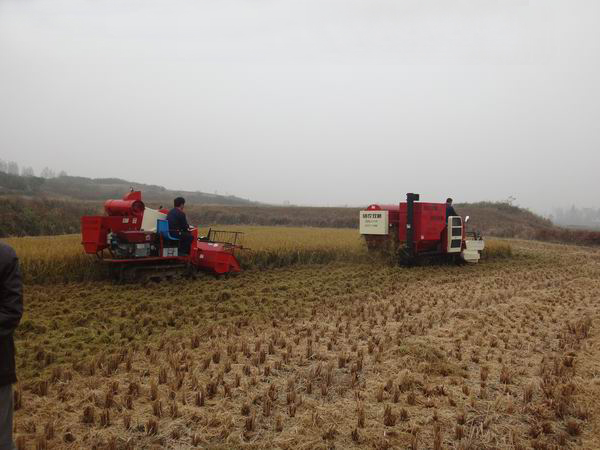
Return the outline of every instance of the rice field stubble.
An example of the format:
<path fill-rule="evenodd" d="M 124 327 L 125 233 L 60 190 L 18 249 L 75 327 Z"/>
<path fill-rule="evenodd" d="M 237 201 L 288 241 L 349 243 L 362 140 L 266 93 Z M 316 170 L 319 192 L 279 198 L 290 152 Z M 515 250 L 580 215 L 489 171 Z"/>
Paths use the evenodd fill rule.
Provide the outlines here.
<path fill-rule="evenodd" d="M 596 370 L 599 358 L 595 327 L 599 298 L 600 253 L 589 249 L 514 241 L 515 255 L 510 260 L 492 259 L 475 266 L 392 267 L 354 262 L 293 266 L 266 271 L 252 270 L 227 280 L 202 279 L 178 284 L 121 287 L 105 282 L 27 286 L 27 313 L 17 334 L 20 384 L 16 386 L 16 435 L 19 448 L 186 448 L 192 446 L 216 448 L 345 448 L 358 447 L 381 448 L 597 448 Z"/>

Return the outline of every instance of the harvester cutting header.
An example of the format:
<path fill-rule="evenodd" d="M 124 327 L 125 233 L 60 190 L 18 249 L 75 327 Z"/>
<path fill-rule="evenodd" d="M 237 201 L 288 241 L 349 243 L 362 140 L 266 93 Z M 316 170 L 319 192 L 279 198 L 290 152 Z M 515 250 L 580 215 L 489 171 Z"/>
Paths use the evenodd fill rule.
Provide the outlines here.
<path fill-rule="evenodd" d="M 104 205 L 105 216 L 85 216 L 81 218 L 82 242 L 86 253 L 97 255 L 102 262 L 108 264 L 115 276 L 121 280 L 137 279 L 141 275 L 146 277 L 171 275 L 180 272 L 208 271 L 218 275 L 241 271 L 240 265 L 235 255 L 236 250 L 242 248 L 240 244 L 242 233 L 234 232 L 210 230 L 207 237 L 199 237 L 197 228 L 190 228 L 191 245 L 170 229 L 167 219 L 167 209 L 156 210 L 146 207 L 142 199 L 141 192 L 133 190 L 121 199 L 106 201 Z"/>
<path fill-rule="evenodd" d="M 478 233 L 467 232 L 466 227 L 469 217 L 464 220 L 458 215 L 446 215 L 446 203 L 431 203 L 419 202 L 419 194 L 408 193 L 406 202 L 393 205 L 371 204 L 366 210 L 360 211 L 360 234 L 364 236 L 369 250 L 390 250 L 396 253 L 401 261 L 411 263 L 423 258 L 447 259 L 457 262 L 461 261 L 475 263 L 479 261 L 481 252 L 484 248 L 484 241 Z"/>

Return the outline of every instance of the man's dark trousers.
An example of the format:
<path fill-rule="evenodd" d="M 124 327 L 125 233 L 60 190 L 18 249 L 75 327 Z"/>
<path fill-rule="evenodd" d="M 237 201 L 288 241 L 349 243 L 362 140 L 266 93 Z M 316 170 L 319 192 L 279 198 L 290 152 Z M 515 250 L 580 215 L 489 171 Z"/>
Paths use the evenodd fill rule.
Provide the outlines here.
<path fill-rule="evenodd" d="M 12 439 L 13 415 L 13 399 L 12 384 L 7 384 L 9 385 L 0 386 L 0 450 L 11 450 L 15 449 L 14 443 Z"/>
<path fill-rule="evenodd" d="M 191 245 L 193 241 L 194 238 L 192 234 L 188 232 L 180 232 L 179 235 L 179 249 L 180 253 L 185 254 L 189 254 L 190 252 Z"/>

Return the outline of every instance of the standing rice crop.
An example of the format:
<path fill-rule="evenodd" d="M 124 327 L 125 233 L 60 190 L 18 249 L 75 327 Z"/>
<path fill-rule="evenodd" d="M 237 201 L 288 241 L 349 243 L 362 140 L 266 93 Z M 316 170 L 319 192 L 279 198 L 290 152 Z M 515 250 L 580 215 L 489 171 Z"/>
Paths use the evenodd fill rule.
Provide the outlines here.
<path fill-rule="evenodd" d="M 374 255 L 368 253 L 364 241 L 355 229 L 296 227 L 230 226 L 214 226 L 213 228 L 243 232 L 243 249 L 235 252 L 244 269 L 261 269 L 282 267 L 300 264 L 321 264 L 337 262 L 383 262 Z M 96 256 L 84 254 L 80 235 L 64 235 L 59 236 L 25 237 L 4 239 L 8 244 L 14 247 L 19 257 L 24 278 L 27 283 L 36 283 L 82 281 L 94 280 L 106 277 L 106 268 L 101 264 Z M 488 240 L 482 257 L 489 259 L 510 257 L 512 253 L 510 244 L 504 241 Z M 199 230 L 201 235 L 209 234 L 207 228 Z"/>

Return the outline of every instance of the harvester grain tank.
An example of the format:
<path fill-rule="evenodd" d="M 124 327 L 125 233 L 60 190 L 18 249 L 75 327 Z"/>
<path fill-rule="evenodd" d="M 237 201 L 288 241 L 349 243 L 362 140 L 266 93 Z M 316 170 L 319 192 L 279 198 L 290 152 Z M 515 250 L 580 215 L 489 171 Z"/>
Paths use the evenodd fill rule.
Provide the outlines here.
<path fill-rule="evenodd" d="M 242 233 L 225 231 L 210 230 L 207 237 L 199 237 L 197 228 L 192 229 L 193 240 L 189 253 L 185 255 L 179 254 L 179 240 L 170 234 L 165 210 L 156 210 L 146 207 L 142 199 L 141 192 L 132 190 L 121 199 L 107 200 L 104 205 L 105 216 L 85 216 L 81 218 L 82 244 L 86 253 L 97 255 L 101 262 L 108 265 L 115 277 L 120 280 L 134 280 L 143 277 L 162 277 L 183 272 L 190 273 L 200 270 L 210 272 L 218 275 L 239 272 L 241 269 L 235 253 L 240 248 Z"/>
<path fill-rule="evenodd" d="M 446 204 L 419 202 L 419 194 L 408 193 L 406 202 L 389 205 L 371 204 L 366 210 L 360 211 L 360 234 L 365 238 L 369 251 L 384 250 L 394 252 L 402 262 L 413 262 L 427 258 L 445 259 L 460 262 L 475 263 L 479 261 L 481 252 L 484 248 L 484 241 L 479 233 L 468 232 L 466 228 L 468 217 L 464 220 L 459 216 L 446 217 Z"/>

